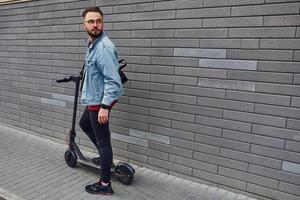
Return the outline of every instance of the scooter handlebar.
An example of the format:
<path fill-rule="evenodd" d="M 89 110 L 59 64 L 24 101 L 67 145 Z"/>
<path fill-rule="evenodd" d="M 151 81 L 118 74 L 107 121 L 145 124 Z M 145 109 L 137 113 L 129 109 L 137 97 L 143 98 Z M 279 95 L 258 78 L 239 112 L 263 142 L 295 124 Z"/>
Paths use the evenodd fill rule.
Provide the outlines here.
<path fill-rule="evenodd" d="M 62 79 L 56 80 L 57 83 L 68 82 L 70 81 L 70 78 L 66 78 Z"/>
<path fill-rule="evenodd" d="M 70 76 L 69 78 L 65 78 L 57 80 L 56 81 L 57 83 L 68 82 L 72 81 L 75 82 L 79 82 L 81 79 L 81 77 Z"/>

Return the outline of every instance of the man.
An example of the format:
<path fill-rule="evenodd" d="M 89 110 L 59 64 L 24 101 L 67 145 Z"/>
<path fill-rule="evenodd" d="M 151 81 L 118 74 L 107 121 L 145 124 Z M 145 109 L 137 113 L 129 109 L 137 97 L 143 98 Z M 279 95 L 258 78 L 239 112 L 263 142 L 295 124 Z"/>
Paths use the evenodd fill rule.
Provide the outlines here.
<path fill-rule="evenodd" d="M 103 31 L 104 27 L 102 11 L 97 7 L 92 7 L 84 10 L 82 15 L 84 19 L 83 26 L 88 35 L 88 47 L 85 59 L 85 65 L 83 73 L 83 81 L 81 99 L 81 104 L 87 105 L 79 123 L 81 128 L 96 146 L 100 156 L 101 176 L 99 181 L 91 185 L 87 185 L 85 189 L 88 193 L 95 194 L 112 195 L 113 191 L 111 187 L 111 168 L 113 160 L 113 156 L 110 138 L 109 123 L 109 112 L 119 96 L 123 95 L 123 90 L 122 85 L 118 71 L 119 67 L 117 55 L 115 47 L 111 40 L 107 37 Z"/>

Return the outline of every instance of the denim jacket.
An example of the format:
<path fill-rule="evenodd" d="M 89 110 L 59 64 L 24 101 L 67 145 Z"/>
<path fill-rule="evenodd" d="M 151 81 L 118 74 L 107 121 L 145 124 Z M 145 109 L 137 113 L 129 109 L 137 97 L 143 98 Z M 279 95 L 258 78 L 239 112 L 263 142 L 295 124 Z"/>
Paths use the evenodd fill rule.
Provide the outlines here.
<path fill-rule="evenodd" d="M 115 46 L 109 38 L 103 33 L 99 38 L 89 45 L 86 55 L 85 59 L 84 78 L 82 87 L 81 102 L 84 105 L 97 105 L 104 104 L 110 106 L 117 98 L 123 94 L 123 89 L 120 77 L 118 72 L 119 68 L 118 60 Z"/>

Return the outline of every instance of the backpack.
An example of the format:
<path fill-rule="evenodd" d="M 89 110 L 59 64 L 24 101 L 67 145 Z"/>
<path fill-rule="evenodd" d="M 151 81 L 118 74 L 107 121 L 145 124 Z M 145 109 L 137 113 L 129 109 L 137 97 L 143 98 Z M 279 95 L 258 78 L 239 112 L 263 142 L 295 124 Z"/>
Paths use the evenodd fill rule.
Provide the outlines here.
<path fill-rule="evenodd" d="M 127 66 L 127 63 L 125 59 L 120 59 L 122 60 L 118 60 L 119 66 L 119 73 L 121 80 L 122 84 L 126 83 L 128 80 L 127 76 L 125 74 L 122 70 L 123 68 Z M 81 73 L 79 73 L 82 80 L 82 81 L 84 80 L 84 76 L 83 76 L 85 64 L 83 64 L 82 70 L 79 72 Z"/>

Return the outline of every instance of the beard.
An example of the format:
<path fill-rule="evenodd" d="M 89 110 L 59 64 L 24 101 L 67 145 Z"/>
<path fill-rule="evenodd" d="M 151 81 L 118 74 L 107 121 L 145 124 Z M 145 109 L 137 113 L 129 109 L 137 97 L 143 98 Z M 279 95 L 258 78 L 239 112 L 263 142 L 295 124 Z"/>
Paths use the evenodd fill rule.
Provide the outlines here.
<path fill-rule="evenodd" d="M 98 29 L 90 29 L 92 30 L 87 30 L 88 35 L 93 38 L 97 38 L 102 35 L 103 31 Z"/>

